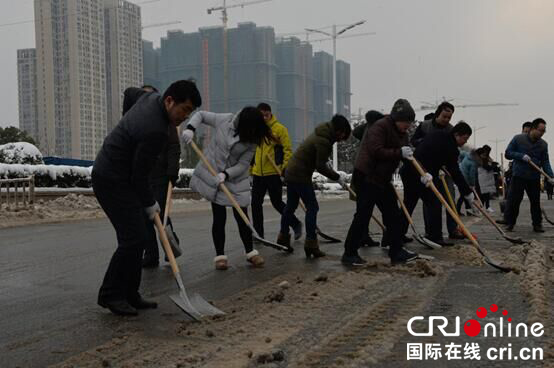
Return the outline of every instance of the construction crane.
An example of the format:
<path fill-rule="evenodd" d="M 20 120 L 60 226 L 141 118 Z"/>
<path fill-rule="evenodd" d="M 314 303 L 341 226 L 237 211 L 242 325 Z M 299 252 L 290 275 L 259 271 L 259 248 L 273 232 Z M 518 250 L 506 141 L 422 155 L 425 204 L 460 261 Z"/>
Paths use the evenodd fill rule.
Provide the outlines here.
<path fill-rule="evenodd" d="M 227 5 L 227 1 L 223 0 L 223 6 L 208 8 L 206 13 L 211 14 L 217 11 L 221 11 L 222 15 L 223 29 L 223 64 L 224 84 L 223 88 L 224 92 L 224 110 L 228 111 L 229 107 L 228 106 L 228 46 L 227 37 L 228 15 L 227 9 L 240 7 L 243 8 L 246 6 L 272 1 L 270 0 L 260 0 L 248 1 L 236 4 L 231 5 Z"/>
<path fill-rule="evenodd" d="M 518 103 L 504 103 L 501 102 L 497 103 L 484 103 L 462 104 L 453 104 L 454 107 L 459 108 L 487 107 L 495 107 L 499 106 L 503 107 L 508 106 L 518 106 Z M 418 111 L 435 110 L 441 102 L 450 102 L 455 99 L 447 99 L 443 97 L 443 101 L 438 101 L 434 103 L 431 103 L 423 101 L 423 105 L 421 105 Z"/>
<path fill-rule="evenodd" d="M 159 23 L 151 24 L 143 26 L 142 25 L 142 29 L 144 29 L 158 27 L 169 25 L 178 24 L 183 23 L 180 21 L 171 21 L 173 22 L 169 22 Z"/>

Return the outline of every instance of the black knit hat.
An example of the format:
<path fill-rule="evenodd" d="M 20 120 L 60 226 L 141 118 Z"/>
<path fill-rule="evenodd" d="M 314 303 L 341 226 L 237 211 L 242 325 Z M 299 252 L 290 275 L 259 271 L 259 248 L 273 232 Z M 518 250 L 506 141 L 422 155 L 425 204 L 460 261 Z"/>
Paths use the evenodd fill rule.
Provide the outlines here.
<path fill-rule="evenodd" d="M 367 123 L 371 125 L 378 120 L 382 119 L 384 116 L 385 115 L 380 112 L 375 110 L 369 110 L 365 115 L 366 124 Z"/>
<path fill-rule="evenodd" d="M 409 102 L 405 99 L 398 99 L 394 104 L 390 114 L 391 118 L 395 121 L 406 121 L 413 122 L 415 119 L 415 112 Z"/>

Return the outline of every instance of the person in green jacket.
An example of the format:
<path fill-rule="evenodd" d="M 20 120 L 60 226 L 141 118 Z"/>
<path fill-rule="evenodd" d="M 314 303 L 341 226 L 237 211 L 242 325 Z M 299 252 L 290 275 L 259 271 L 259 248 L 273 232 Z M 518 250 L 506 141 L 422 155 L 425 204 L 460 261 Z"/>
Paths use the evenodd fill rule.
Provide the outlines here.
<path fill-rule="evenodd" d="M 315 258 L 325 256 L 325 253 L 320 250 L 316 234 L 317 214 L 319 208 L 312 182 L 312 176 L 315 170 L 330 179 L 338 182 L 344 186 L 346 182 L 346 174 L 342 172 L 339 174 L 329 167 L 327 163 L 332 151 L 333 144 L 348 139 L 351 133 L 351 125 L 343 115 L 335 115 L 330 122 L 319 125 L 311 135 L 303 142 L 290 159 L 285 175 L 285 180 L 287 184 L 287 203 L 281 219 L 281 229 L 276 243 L 290 247 L 290 239 L 289 228 L 292 223 L 292 217 L 299 204 L 301 198 L 307 209 L 305 218 L 306 234 L 304 249 L 307 258 L 313 257 Z"/>
<path fill-rule="evenodd" d="M 282 190 L 283 184 L 281 179 L 281 175 L 286 168 L 289 160 L 292 155 L 292 148 L 287 128 L 277 120 L 277 118 L 272 113 L 270 105 L 266 103 L 260 103 L 257 107 L 263 115 L 267 126 L 270 128 L 273 140 L 264 140 L 257 148 L 255 154 L 254 163 L 251 169 L 251 173 L 253 177 L 252 192 L 252 211 L 253 225 L 258 234 L 264 238 L 264 229 L 263 204 L 266 193 L 269 192 L 270 201 L 275 209 L 282 215 L 285 205 L 282 198 Z M 302 223 L 293 215 L 291 225 L 294 231 L 296 240 L 302 236 Z"/>

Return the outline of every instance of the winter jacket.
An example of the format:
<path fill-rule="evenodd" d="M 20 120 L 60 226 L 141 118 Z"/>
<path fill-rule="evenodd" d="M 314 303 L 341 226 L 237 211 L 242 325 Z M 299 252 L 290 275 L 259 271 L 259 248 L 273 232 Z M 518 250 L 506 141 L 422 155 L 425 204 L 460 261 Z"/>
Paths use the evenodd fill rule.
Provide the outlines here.
<path fill-rule="evenodd" d="M 400 133 L 396 127 L 395 123 L 389 115 L 378 121 L 370 128 L 365 133 L 358 152 L 355 164 L 355 168 L 364 174 L 367 182 L 375 184 L 382 187 L 390 183 L 393 175 L 402 158 L 401 147 L 408 145 L 408 139 L 407 134 Z"/>
<path fill-rule="evenodd" d="M 479 186 L 481 193 L 485 194 L 492 193 L 496 193 L 496 184 L 494 172 L 493 170 L 488 170 L 483 167 L 478 167 L 478 178 Z"/>
<path fill-rule="evenodd" d="M 506 148 L 505 157 L 510 160 L 514 160 L 512 169 L 513 177 L 517 177 L 529 180 L 535 180 L 540 178 L 540 174 L 529 164 L 523 160 L 523 156 L 527 154 L 537 166 L 541 167 L 549 176 L 553 177 L 554 175 L 549 161 L 548 148 L 548 144 L 542 138 L 535 142 L 533 142 L 528 134 L 519 134 L 514 137 Z"/>
<path fill-rule="evenodd" d="M 287 128 L 277 120 L 275 116 L 272 116 L 271 120 L 266 124 L 270 127 L 274 140 L 264 141 L 261 145 L 257 146 L 255 155 L 254 164 L 251 171 L 252 175 L 260 176 L 279 175 L 270 161 L 268 160 L 266 155 L 269 155 L 279 167 L 281 171 L 286 168 L 289 160 L 292 155 L 292 148 Z"/>
<path fill-rule="evenodd" d="M 341 176 L 326 164 L 332 152 L 332 146 L 336 141 L 334 129 L 331 122 L 320 124 L 313 132 L 299 147 L 294 153 L 289 161 L 285 176 L 287 182 L 308 184 L 312 184 L 312 175 L 316 170 L 323 175 L 335 181 Z"/>
<path fill-rule="evenodd" d="M 110 180 L 117 184 L 128 188 L 134 192 L 139 203 L 144 207 L 152 206 L 155 202 L 150 186 L 149 176 L 160 153 L 165 149 L 168 142 L 168 131 L 171 124 L 161 97 L 157 92 L 148 92 L 140 96 L 137 102 L 122 118 L 118 124 L 106 137 L 94 163 L 93 170 L 94 174 Z M 141 89 L 135 88 L 129 88 L 128 93 L 138 93 Z"/>
<path fill-rule="evenodd" d="M 436 123 L 435 119 L 427 120 L 423 122 L 418 126 L 413 135 L 410 139 L 410 143 L 413 147 L 417 147 L 422 142 L 426 135 L 438 131 L 443 131 L 450 132 L 453 127 L 450 123 L 445 126 L 442 126 Z"/>
<path fill-rule="evenodd" d="M 422 142 L 418 145 L 414 153 L 414 157 L 418 160 L 425 169 L 428 172 L 435 178 L 439 178 L 439 170 L 444 166 L 452 177 L 454 182 L 464 196 L 472 192 L 461 172 L 458 163 L 459 149 L 453 134 L 444 130 L 439 130 L 426 135 Z M 412 175 L 419 175 L 412 166 L 410 170 Z"/>
<path fill-rule="evenodd" d="M 151 184 L 157 184 L 165 182 L 169 178 L 174 184 L 177 179 L 180 166 L 179 162 L 181 153 L 180 143 L 176 126 L 170 124 L 168 127 L 168 142 L 167 149 L 162 150 L 150 174 L 150 180 Z M 135 104 L 140 97 L 148 92 L 142 89 L 130 88 L 124 92 L 123 115 L 125 115 Z"/>
<path fill-rule="evenodd" d="M 211 139 L 203 151 L 208 161 L 217 173 L 225 172 L 228 176 L 224 183 L 241 207 L 247 207 L 250 202 L 249 168 L 256 149 L 256 144 L 240 142 L 237 130 L 238 118 L 239 114 L 221 113 L 198 111 L 192 115 L 187 124 L 197 129 L 201 123 L 212 127 Z M 223 206 L 231 206 L 232 204 L 217 183 L 216 176 L 215 178 L 201 160 L 194 170 L 190 183 L 191 188 L 199 193 L 207 200 Z"/>
<path fill-rule="evenodd" d="M 477 185 L 478 172 L 479 162 L 476 157 L 476 153 L 474 149 L 471 153 L 464 152 L 464 153 L 459 154 L 465 156 L 462 160 L 459 165 L 461 171 L 468 185 L 472 187 L 476 187 Z"/>

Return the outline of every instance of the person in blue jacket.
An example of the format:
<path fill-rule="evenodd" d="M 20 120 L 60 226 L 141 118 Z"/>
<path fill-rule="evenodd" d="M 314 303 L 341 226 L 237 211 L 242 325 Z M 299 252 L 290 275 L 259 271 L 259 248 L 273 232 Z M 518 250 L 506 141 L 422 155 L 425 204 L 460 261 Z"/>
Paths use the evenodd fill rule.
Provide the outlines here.
<path fill-rule="evenodd" d="M 515 136 L 508 145 L 505 152 L 505 157 L 513 161 L 512 178 L 508 195 L 508 201 L 505 216 L 507 230 L 512 231 L 516 223 L 519 212 L 519 208 L 525 191 L 529 199 L 534 232 L 544 232 L 542 225 L 542 216 L 540 206 L 540 173 L 531 166 L 530 161 L 543 169 L 550 177 L 554 176 L 549 160 L 548 149 L 548 144 L 542 138 L 546 130 L 546 121 L 541 118 L 537 118 L 532 123 L 530 131 L 526 134 L 520 134 Z M 552 183 L 552 179 L 548 180 Z"/>

